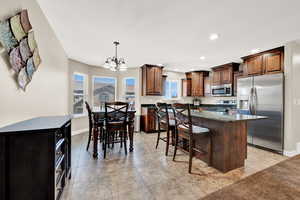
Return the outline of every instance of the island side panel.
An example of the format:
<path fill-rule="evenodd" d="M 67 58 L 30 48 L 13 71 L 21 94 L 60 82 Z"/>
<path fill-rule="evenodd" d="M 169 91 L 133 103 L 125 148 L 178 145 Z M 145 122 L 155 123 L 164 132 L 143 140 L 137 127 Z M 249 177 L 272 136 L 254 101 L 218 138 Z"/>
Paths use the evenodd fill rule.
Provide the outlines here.
<path fill-rule="evenodd" d="M 193 123 L 194 123 L 200 126 L 209 128 L 211 132 L 212 136 L 212 167 L 213 167 L 223 172 L 227 172 L 234 169 L 244 166 L 244 161 L 246 157 L 247 148 L 246 144 L 247 138 L 247 122 L 245 121 L 227 122 L 208 119 L 201 118 L 197 117 L 193 117 Z M 207 149 L 207 141 L 199 141 L 197 142 L 203 149 Z M 207 163 L 208 159 L 207 156 L 201 157 L 196 156 Z M 198 139 L 203 140 L 203 137 Z"/>

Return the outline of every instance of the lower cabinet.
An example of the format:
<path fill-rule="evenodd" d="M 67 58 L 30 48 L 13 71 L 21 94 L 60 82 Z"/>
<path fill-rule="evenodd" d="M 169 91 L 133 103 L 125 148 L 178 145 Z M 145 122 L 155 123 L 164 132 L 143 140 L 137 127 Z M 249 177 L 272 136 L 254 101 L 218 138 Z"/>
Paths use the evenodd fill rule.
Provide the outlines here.
<path fill-rule="evenodd" d="M 38 128 L 24 131 L 22 130 L 17 130 L 14 132 L 6 133 L 0 132 L 0 159 L 1 163 L 0 168 L 0 199 L 7 200 L 19 200 L 23 199 L 38 200 L 59 200 L 69 177 L 71 179 L 71 122 L 69 117 L 60 123 L 61 125 L 52 129 L 44 129 Z M 42 123 L 40 119 L 36 121 L 34 120 L 28 120 L 28 125 L 25 121 L 20 124 L 16 124 L 16 128 L 24 125 L 28 127 L 33 123 Z M 51 127 L 51 119 L 57 124 L 57 120 L 47 118 Z"/>
<path fill-rule="evenodd" d="M 148 133 L 158 132 L 157 131 L 157 123 L 155 113 L 155 109 L 152 107 L 142 107 L 140 123 L 141 131 Z"/>

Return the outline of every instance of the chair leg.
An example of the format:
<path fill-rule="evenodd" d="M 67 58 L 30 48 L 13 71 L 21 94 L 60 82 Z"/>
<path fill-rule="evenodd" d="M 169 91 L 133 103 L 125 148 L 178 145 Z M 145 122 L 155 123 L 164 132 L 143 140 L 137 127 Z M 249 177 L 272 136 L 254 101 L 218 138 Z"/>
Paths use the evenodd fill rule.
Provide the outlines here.
<path fill-rule="evenodd" d="M 89 128 L 89 130 L 88 143 L 86 149 L 88 151 L 91 139 L 92 133 L 92 128 Z"/>
<path fill-rule="evenodd" d="M 160 129 L 160 125 L 158 125 L 158 130 L 157 139 L 156 148 L 157 150 L 160 138 L 160 131 L 161 133 Z"/>
<path fill-rule="evenodd" d="M 106 130 L 104 136 L 104 160 L 106 157 L 107 145 L 108 139 L 108 134 L 109 136 L 108 131 L 109 130 Z"/>
<path fill-rule="evenodd" d="M 127 131 L 126 130 L 123 132 L 123 136 L 124 144 L 125 153 L 127 156 L 127 140 L 126 139 L 127 135 Z M 122 142 L 121 141 L 121 143 L 122 143 Z"/>
<path fill-rule="evenodd" d="M 166 140 L 167 138 L 166 145 L 166 151 L 165 155 L 168 156 L 169 145 L 170 139 L 170 132 L 168 127 L 167 129 L 167 136 Z"/>
<path fill-rule="evenodd" d="M 174 148 L 173 161 L 175 161 L 175 159 L 177 151 L 178 140 L 179 138 L 178 139 L 178 135 L 175 130 L 174 134 L 175 132 L 175 144 Z"/>
<path fill-rule="evenodd" d="M 125 140 L 124 132 L 120 135 L 121 139 L 120 146 L 122 149 L 123 145 L 123 140 Z"/>
<path fill-rule="evenodd" d="M 189 144 L 190 142 L 189 147 L 189 173 L 191 173 L 192 166 L 193 152 L 194 144 L 194 140 L 190 138 L 190 140 Z"/>
<path fill-rule="evenodd" d="M 208 152 L 209 160 L 208 166 L 212 166 L 212 137 L 210 133 L 209 134 L 209 142 L 208 146 L 209 146 Z"/>

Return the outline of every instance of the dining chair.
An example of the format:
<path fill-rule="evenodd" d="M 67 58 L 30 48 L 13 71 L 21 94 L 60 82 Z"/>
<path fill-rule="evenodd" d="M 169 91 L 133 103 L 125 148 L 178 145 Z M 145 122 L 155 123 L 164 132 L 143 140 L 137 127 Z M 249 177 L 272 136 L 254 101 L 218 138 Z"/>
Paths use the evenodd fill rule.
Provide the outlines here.
<path fill-rule="evenodd" d="M 90 106 L 86 100 L 85 102 L 86 108 L 88 112 L 89 125 L 89 129 L 88 142 L 86 149 L 88 151 L 90 143 L 91 139 L 92 141 L 93 133 L 93 129 L 97 126 L 99 129 L 100 133 L 98 138 L 101 143 L 103 140 L 103 135 L 104 129 L 103 131 L 104 124 L 104 120 L 98 116 L 95 115 L 92 111 Z"/>
<path fill-rule="evenodd" d="M 86 150 L 90 149 L 89 148 L 90 142 L 92 137 L 93 123 L 93 115 L 90 107 L 88 103 L 88 102 L 85 101 L 86 108 L 88 112 L 89 128 L 88 142 L 87 145 Z"/>
<path fill-rule="evenodd" d="M 106 102 L 105 105 L 105 129 L 104 150 L 104 158 L 106 158 L 106 153 L 108 144 L 112 144 L 113 145 L 116 143 L 120 143 L 121 149 L 124 143 L 124 147 L 125 153 L 127 156 L 127 142 L 128 134 L 127 130 L 128 120 L 128 103 L 124 102 Z"/>
<path fill-rule="evenodd" d="M 165 155 L 168 156 L 168 154 L 170 143 L 170 133 L 174 133 L 175 131 L 175 121 L 174 119 L 170 119 L 169 112 L 170 109 L 166 103 L 157 103 L 155 110 L 156 118 L 157 118 L 158 130 L 157 140 L 156 145 L 156 150 L 158 147 L 160 139 L 161 140 L 165 142 L 166 142 L 166 146 Z M 161 137 L 162 128 L 163 128 L 163 131 L 166 131 L 166 137 Z"/>
<path fill-rule="evenodd" d="M 182 142 L 184 141 L 188 141 L 189 165 L 188 172 L 191 173 L 192 165 L 192 160 L 195 154 L 196 151 L 199 156 L 208 156 L 209 161 L 208 165 L 210 166 L 211 165 L 212 151 L 212 146 L 211 133 L 209 129 L 204 127 L 197 126 L 193 124 L 192 119 L 191 113 L 190 104 L 182 104 L 176 103 L 172 105 L 175 118 L 175 125 L 177 128 L 175 139 L 175 146 L 173 158 L 173 161 L 175 161 L 177 150 L 179 148 L 185 152 L 187 151 L 179 145 L 179 140 L 180 138 Z M 196 141 L 202 139 L 200 138 L 205 139 L 206 136 L 208 139 L 208 145 L 207 149 L 200 148 L 199 146 L 196 146 Z"/>

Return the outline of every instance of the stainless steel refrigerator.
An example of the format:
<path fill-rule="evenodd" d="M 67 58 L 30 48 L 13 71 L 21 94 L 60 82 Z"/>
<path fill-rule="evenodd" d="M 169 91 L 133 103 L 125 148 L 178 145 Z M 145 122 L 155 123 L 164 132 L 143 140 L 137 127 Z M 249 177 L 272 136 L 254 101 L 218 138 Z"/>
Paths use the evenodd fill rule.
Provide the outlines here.
<path fill-rule="evenodd" d="M 248 126 L 248 143 L 251 144 L 273 150 L 279 153 L 283 153 L 284 125 L 284 77 L 282 73 L 278 74 L 274 74 L 258 76 L 243 78 L 239 78 L 237 82 L 237 104 L 238 112 L 242 114 L 248 114 L 265 116 L 269 119 L 253 121 L 249 121 Z"/>

